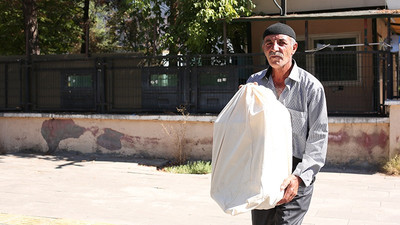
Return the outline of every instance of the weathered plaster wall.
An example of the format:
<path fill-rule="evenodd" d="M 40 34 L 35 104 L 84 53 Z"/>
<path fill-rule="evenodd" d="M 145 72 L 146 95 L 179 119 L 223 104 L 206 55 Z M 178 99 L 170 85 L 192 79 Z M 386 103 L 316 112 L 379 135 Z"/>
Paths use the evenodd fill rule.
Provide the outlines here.
<path fill-rule="evenodd" d="M 395 155 L 400 154 L 400 101 L 386 101 L 385 104 L 389 106 L 390 114 L 389 119 L 390 117 L 390 154 L 389 152 L 390 157 L 394 157 Z"/>
<path fill-rule="evenodd" d="M 0 145 L 8 152 L 15 152 L 28 149 L 40 152 L 46 152 L 51 153 L 58 150 L 75 151 L 86 153 L 110 153 L 140 157 L 171 158 L 177 157 L 179 146 L 183 149 L 188 158 L 199 159 L 209 159 L 212 145 L 212 120 L 206 117 L 191 118 L 186 120 L 181 116 L 170 116 L 166 117 L 156 116 L 78 116 L 73 116 L 42 114 L 4 114 L 0 119 Z"/>
<path fill-rule="evenodd" d="M 327 159 L 327 164 L 336 166 L 355 167 L 368 167 L 375 166 L 385 161 L 389 158 L 389 124 L 387 118 L 365 118 L 361 119 L 355 118 L 331 118 L 329 125 L 329 137 Z"/>
<path fill-rule="evenodd" d="M 212 148 L 213 122 L 216 118 L 212 116 L 197 117 L 167 116 L 136 116 L 114 115 L 65 115 L 43 114 L 26 114 L 2 113 L 0 117 L 0 146 L 8 152 L 15 152 L 28 149 L 42 152 L 63 150 L 68 151 L 76 151 L 84 153 L 110 153 L 130 156 L 173 159 L 177 157 L 179 146 L 183 149 L 189 159 L 197 159 L 210 160 Z M 389 118 L 329 118 L 329 138 L 327 164 L 331 165 L 342 166 L 370 167 L 388 159 L 390 154 L 390 133 Z M 397 145 L 399 140 L 397 133 Z"/>

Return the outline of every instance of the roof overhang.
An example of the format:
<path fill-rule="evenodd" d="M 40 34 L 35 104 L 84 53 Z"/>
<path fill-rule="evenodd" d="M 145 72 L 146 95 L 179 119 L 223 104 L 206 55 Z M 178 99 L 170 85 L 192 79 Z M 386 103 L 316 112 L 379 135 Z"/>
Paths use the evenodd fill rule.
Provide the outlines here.
<path fill-rule="evenodd" d="M 354 11 L 332 12 L 315 13 L 297 14 L 296 13 L 290 14 L 285 15 L 287 16 L 273 15 L 258 15 L 247 17 L 242 17 L 234 19 L 233 21 L 241 22 L 262 21 L 266 21 L 299 20 L 311 20 L 334 19 L 346 19 L 369 18 L 400 18 L 400 10 L 390 10 L 384 9 L 382 10 L 370 10 Z"/>

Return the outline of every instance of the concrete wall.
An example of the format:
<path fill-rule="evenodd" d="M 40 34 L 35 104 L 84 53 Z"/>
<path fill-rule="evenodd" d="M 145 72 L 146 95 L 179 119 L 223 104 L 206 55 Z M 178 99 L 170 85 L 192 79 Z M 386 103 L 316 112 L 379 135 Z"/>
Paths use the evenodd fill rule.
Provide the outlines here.
<path fill-rule="evenodd" d="M 391 158 L 395 156 L 400 153 L 400 101 L 396 100 L 388 100 L 384 103 L 389 107 L 390 117 L 389 115 L 390 123 L 390 140 L 389 157 Z"/>
<path fill-rule="evenodd" d="M 210 160 L 212 141 L 212 117 L 192 117 L 185 119 L 181 116 L 136 116 L 114 115 L 65 115 L 43 114 L 14 114 L 5 113 L 0 116 L 0 145 L 3 150 L 10 153 L 25 150 L 30 150 L 38 152 L 71 151 L 76 151 L 84 153 L 98 153 L 124 155 L 143 157 L 172 159 L 177 157 L 179 149 L 184 149 L 188 158 Z"/>
<path fill-rule="evenodd" d="M 213 122 L 217 117 L 211 116 L 146 116 L 124 115 L 74 115 L 2 113 L 0 117 L 0 145 L 3 152 L 12 153 L 24 150 L 30 150 L 38 152 L 57 151 L 76 151 L 84 153 L 98 153 L 151 158 L 157 158 L 176 159 L 179 155 L 179 149 L 183 150 L 187 158 L 194 159 L 210 160 L 212 148 Z M 329 118 L 329 139 L 327 161 L 328 165 L 348 167 L 370 167 L 379 164 L 400 151 L 398 127 L 390 126 L 392 122 L 399 124 L 399 116 L 388 118 Z M 400 105 L 396 110 L 400 112 Z"/>
<path fill-rule="evenodd" d="M 365 168 L 374 167 L 381 163 L 386 162 L 389 158 L 389 146 L 390 137 L 389 122 L 388 118 L 342 118 L 338 117 L 329 119 L 329 137 L 327 159 L 327 164 L 332 166 Z"/>

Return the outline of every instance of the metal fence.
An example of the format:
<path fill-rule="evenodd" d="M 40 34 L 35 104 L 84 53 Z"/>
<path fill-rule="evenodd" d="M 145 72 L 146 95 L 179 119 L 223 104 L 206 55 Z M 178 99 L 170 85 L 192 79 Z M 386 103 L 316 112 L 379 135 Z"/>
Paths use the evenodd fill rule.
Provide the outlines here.
<path fill-rule="evenodd" d="M 263 54 L 168 56 L 147 57 L 134 54 L 121 54 L 117 55 L 94 55 L 87 57 L 76 55 L 54 56 L 36 56 L 28 60 L 24 57 L 0 57 L 0 111 L 46 112 L 125 113 L 177 113 L 176 107 L 183 107 L 190 113 L 203 113 L 218 114 L 238 89 L 238 85 L 244 83 L 251 74 L 266 68 L 266 61 Z M 324 84 L 328 105 L 328 110 L 331 115 L 377 115 L 383 113 L 383 101 L 389 96 L 398 97 L 398 86 L 396 57 L 383 51 L 353 52 L 333 52 L 296 53 L 295 58 L 298 65 L 314 74 Z M 390 68 L 388 61 L 393 61 L 395 66 Z M 392 84 L 393 90 L 387 89 Z"/>

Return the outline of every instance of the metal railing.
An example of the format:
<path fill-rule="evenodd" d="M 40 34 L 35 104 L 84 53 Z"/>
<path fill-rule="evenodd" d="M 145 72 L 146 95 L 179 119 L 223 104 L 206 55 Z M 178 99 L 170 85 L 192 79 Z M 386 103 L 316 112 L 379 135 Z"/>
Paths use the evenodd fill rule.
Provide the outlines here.
<path fill-rule="evenodd" d="M 239 84 L 244 84 L 250 75 L 267 67 L 265 57 L 261 54 L 170 56 L 147 57 L 134 54 L 121 54 L 117 55 L 95 55 L 88 57 L 78 55 L 56 56 L 37 56 L 28 61 L 23 57 L 0 57 L 0 111 L 107 113 L 176 113 L 176 107 L 184 107 L 189 113 L 219 113 L 237 90 Z M 296 53 L 295 58 L 298 65 L 315 75 L 324 84 L 328 105 L 328 112 L 332 115 L 380 115 L 384 114 L 383 103 L 385 99 L 398 96 L 399 90 L 397 57 L 383 51 L 347 52 L 333 52 Z M 389 59 L 393 61 L 390 67 Z"/>

